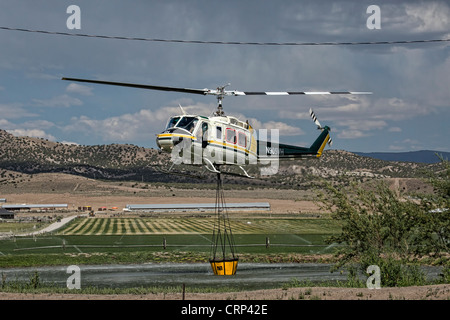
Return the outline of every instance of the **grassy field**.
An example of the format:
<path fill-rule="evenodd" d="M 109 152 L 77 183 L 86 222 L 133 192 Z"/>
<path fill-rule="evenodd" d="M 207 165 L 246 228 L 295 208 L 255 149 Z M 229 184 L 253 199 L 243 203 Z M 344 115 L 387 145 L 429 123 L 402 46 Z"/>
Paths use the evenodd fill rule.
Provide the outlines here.
<path fill-rule="evenodd" d="M 176 258 L 183 252 L 194 261 L 202 260 L 207 261 L 212 242 L 213 218 L 182 218 L 170 217 L 150 218 L 78 218 L 54 233 L 31 237 L 12 237 L 0 241 L 0 267 L 20 265 L 64 264 L 73 257 L 86 258 L 86 263 L 113 263 L 118 261 L 133 262 L 141 254 L 151 261 L 163 253 Z M 236 218 L 230 220 L 232 230 L 238 254 L 246 255 L 259 254 L 265 255 L 278 254 L 323 254 L 332 252 L 334 246 L 325 244 L 325 239 L 330 235 L 339 231 L 339 228 L 333 220 L 326 218 L 297 219 L 279 218 Z M 270 245 L 266 246 L 267 238 Z"/>
<path fill-rule="evenodd" d="M 12 222 L 14 223 L 9 222 L 7 223 L 0 223 L 0 234 L 3 233 L 14 233 L 16 234 L 21 233 L 30 232 L 41 229 L 50 224 L 51 223 L 43 222 L 22 223 Z"/>
<path fill-rule="evenodd" d="M 175 235 L 190 234 L 205 234 L 212 233 L 215 218 L 190 218 L 78 218 L 56 234 L 60 235 L 158 235 L 163 234 L 167 235 L 171 234 Z M 234 234 L 302 234 L 333 233 L 338 231 L 336 224 L 330 219 L 300 219 L 266 218 L 246 218 L 244 219 L 230 219 L 231 229 Z"/>

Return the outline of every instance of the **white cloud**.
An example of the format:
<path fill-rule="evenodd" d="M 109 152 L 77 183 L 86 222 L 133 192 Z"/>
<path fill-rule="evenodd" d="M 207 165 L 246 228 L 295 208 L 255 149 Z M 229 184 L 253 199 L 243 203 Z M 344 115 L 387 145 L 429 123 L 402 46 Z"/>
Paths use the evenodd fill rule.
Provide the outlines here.
<path fill-rule="evenodd" d="M 340 131 L 337 136 L 338 138 L 345 139 L 353 139 L 362 138 L 372 135 L 367 132 L 365 132 L 361 130 L 349 130 L 345 129 L 345 130 Z"/>
<path fill-rule="evenodd" d="M 61 141 L 60 143 L 68 145 L 80 145 L 78 143 L 69 141 Z"/>
<path fill-rule="evenodd" d="M 254 118 L 250 118 L 249 121 L 253 128 L 257 130 L 261 129 L 265 129 L 270 130 L 275 129 L 279 130 L 279 133 L 280 137 L 283 136 L 294 136 L 301 135 L 305 134 L 303 130 L 297 127 L 292 126 L 282 122 L 276 121 L 274 121 L 262 122 Z"/>
<path fill-rule="evenodd" d="M 17 124 L 18 123 L 13 123 L 5 119 L 0 119 L 0 128 L 5 130 L 10 133 L 16 136 L 24 136 L 40 138 L 47 139 L 53 141 L 57 140 L 55 136 L 45 131 L 56 126 L 55 124 L 49 121 L 45 120 L 32 120 Z"/>
<path fill-rule="evenodd" d="M 402 132 L 402 129 L 399 127 L 391 127 L 387 130 L 390 132 Z"/>
<path fill-rule="evenodd" d="M 52 141 L 56 141 L 56 139 L 53 135 L 49 134 L 48 135 L 45 131 L 38 129 L 14 129 L 12 130 L 6 130 L 10 133 L 16 136 L 24 136 L 40 138 L 47 139 Z"/>
<path fill-rule="evenodd" d="M 400 151 L 405 150 L 405 147 L 404 146 L 390 145 L 389 148 L 389 150 L 394 151 Z"/>
<path fill-rule="evenodd" d="M 36 114 L 28 112 L 25 108 L 24 110 L 22 103 L 18 103 L 2 104 L 0 102 L 0 117 L 4 118 L 5 119 L 15 119 L 27 117 L 33 117 L 37 116 Z"/>
<path fill-rule="evenodd" d="M 30 129 L 48 129 L 54 127 L 55 125 L 54 123 L 47 120 L 43 120 L 37 119 L 39 120 L 35 120 L 27 121 L 19 125 L 16 126 L 20 127 L 24 127 Z"/>
<path fill-rule="evenodd" d="M 342 103 L 333 107 L 319 107 L 314 110 L 319 120 L 323 125 L 332 121 L 332 126 L 336 127 L 339 138 L 348 139 L 362 138 L 376 134 L 375 131 L 386 129 L 390 132 L 400 132 L 403 130 L 398 126 L 393 126 L 389 124 L 393 122 L 409 120 L 419 116 L 426 115 L 434 111 L 432 107 L 419 105 L 418 103 L 395 97 L 389 98 L 376 98 L 373 96 L 355 96 L 342 98 Z M 309 117 L 308 112 L 296 113 L 284 112 L 283 116 L 293 116 L 294 118 L 303 119 Z"/>
<path fill-rule="evenodd" d="M 59 77 L 55 75 L 43 73 L 41 72 L 32 72 L 26 74 L 26 78 L 30 79 L 45 80 L 55 80 L 59 79 Z"/>
<path fill-rule="evenodd" d="M 67 86 L 66 91 L 66 92 L 80 94 L 80 95 L 89 96 L 93 95 L 92 91 L 93 89 L 93 88 L 75 83 L 71 83 Z"/>
<path fill-rule="evenodd" d="M 51 128 L 55 126 L 52 122 L 45 120 L 33 120 L 29 121 L 19 124 L 13 123 L 5 119 L 0 119 L 0 128 L 7 129 L 15 130 L 16 129 L 27 128 L 27 130 L 34 129 L 47 129 Z"/>
<path fill-rule="evenodd" d="M 67 108 L 73 106 L 78 106 L 83 105 L 83 103 L 80 99 L 76 98 L 74 98 L 66 94 L 64 94 L 48 99 L 32 99 L 34 106 L 41 107 L 62 107 Z"/>
<path fill-rule="evenodd" d="M 72 132 L 87 132 L 92 136 L 96 136 L 100 137 L 105 141 L 130 142 L 130 141 L 137 140 L 154 139 L 155 131 L 162 131 L 168 118 L 167 113 L 162 117 L 163 112 L 153 112 L 146 109 L 142 109 L 134 114 L 124 114 L 119 116 L 111 117 L 100 120 L 92 119 L 88 117 L 84 116 L 72 118 L 71 124 L 62 129 L 65 131 Z"/>
<path fill-rule="evenodd" d="M 428 2 L 419 3 L 405 4 L 405 9 L 407 16 L 407 20 L 410 20 L 410 24 L 414 32 L 427 32 L 446 31 L 450 30 L 450 7 L 442 2 L 432 1 L 426 1 Z"/>
<path fill-rule="evenodd" d="M 372 118 L 388 120 L 393 120 L 397 121 L 406 120 L 414 118 L 418 116 L 422 116 L 430 113 L 434 109 L 429 106 L 423 106 L 413 101 L 409 100 L 402 99 L 394 97 L 395 98 L 385 98 L 376 100 L 372 107 L 370 114 Z"/>
<path fill-rule="evenodd" d="M 338 126 L 342 126 L 347 128 L 351 130 L 370 131 L 374 130 L 378 130 L 382 129 L 387 126 L 386 122 L 382 120 L 360 120 L 351 119 L 347 120 L 343 120 L 335 122 Z"/>
<path fill-rule="evenodd" d="M 352 120 L 367 120 L 398 121 L 408 119 L 427 114 L 433 110 L 432 108 L 420 105 L 416 102 L 396 97 L 389 97 L 385 98 L 374 95 L 369 96 L 351 96 L 343 98 L 342 103 L 329 107 L 319 107 L 320 113 L 326 120 L 327 118 L 341 120 L 345 119 Z"/>
<path fill-rule="evenodd" d="M 183 114 L 183 113 L 179 106 L 181 105 L 182 109 L 188 114 L 197 115 L 210 116 L 216 109 L 215 105 L 199 102 L 195 103 L 192 99 L 188 98 L 182 98 L 173 101 L 167 106 L 160 108 L 155 111 L 155 115 L 157 119 L 164 122 L 170 118 L 171 116 Z"/>
<path fill-rule="evenodd" d="M 190 99 L 183 98 L 170 102 L 169 106 L 161 107 L 154 111 L 149 109 L 142 109 L 134 113 L 128 113 L 117 116 L 100 119 L 93 119 L 87 116 L 73 117 L 70 124 L 62 128 L 65 132 L 88 132 L 91 137 L 94 136 L 100 137 L 103 141 L 112 142 L 116 142 L 145 141 L 150 139 L 154 141 L 155 134 L 163 131 L 168 120 L 172 116 L 183 114 L 179 106 L 179 103 L 187 114 L 200 115 L 208 116 L 216 109 L 212 105 L 201 103 L 195 103 Z"/>
<path fill-rule="evenodd" d="M 15 126 L 14 124 L 9 121 L 5 119 L 0 119 L 0 128 L 5 130 L 6 129 L 13 128 L 11 127 Z"/>
<path fill-rule="evenodd" d="M 424 147 L 423 143 L 418 140 L 408 138 L 401 141 L 395 141 L 393 145 L 392 143 L 389 147 L 389 150 L 395 151 L 408 150 L 420 150 L 424 149 Z"/>

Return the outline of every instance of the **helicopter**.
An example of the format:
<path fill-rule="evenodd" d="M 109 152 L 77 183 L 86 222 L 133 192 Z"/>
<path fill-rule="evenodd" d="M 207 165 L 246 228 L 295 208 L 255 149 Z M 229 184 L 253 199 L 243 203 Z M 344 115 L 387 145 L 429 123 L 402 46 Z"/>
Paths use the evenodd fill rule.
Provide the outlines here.
<path fill-rule="evenodd" d="M 98 84 L 164 91 L 180 92 L 191 94 L 216 96 L 218 103 L 217 110 L 210 116 L 187 114 L 180 104 L 182 114 L 170 117 L 163 131 L 156 135 L 156 144 L 161 151 L 171 153 L 173 164 L 181 164 L 204 165 L 207 170 L 218 174 L 227 172 L 221 170 L 222 165 L 230 165 L 237 166 L 243 173 L 244 177 L 253 178 L 242 166 L 256 164 L 272 164 L 280 160 L 299 159 L 307 157 L 313 157 L 320 158 L 327 143 L 331 145 L 332 141 L 330 135 L 331 127 L 321 125 L 312 109 L 309 110 L 311 117 L 321 132 L 310 147 L 304 147 L 278 143 L 278 130 L 272 130 L 270 141 L 266 141 L 267 132 L 260 130 L 260 139 L 258 139 L 256 131 L 248 121 L 242 121 L 235 117 L 226 115 L 223 109 L 223 99 L 227 96 L 251 96 L 260 95 L 275 96 L 298 95 L 348 95 L 371 94 L 371 92 L 337 91 L 320 92 L 316 91 L 255 92 L 251 91 L 225 90 L 230 84 L 212 89 L 196 89 L 117 82 L 63 77 L 61 80 Z"/>

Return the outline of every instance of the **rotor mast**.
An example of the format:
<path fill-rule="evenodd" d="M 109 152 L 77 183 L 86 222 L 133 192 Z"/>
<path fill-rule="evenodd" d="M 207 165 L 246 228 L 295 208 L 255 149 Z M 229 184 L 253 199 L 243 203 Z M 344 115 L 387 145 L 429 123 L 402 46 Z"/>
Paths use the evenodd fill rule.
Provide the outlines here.
<path fill-rule="evenodd" d="M 217 87 L 216 91 L 211 93 L 211 94 L 217 95 L 218 105 L 216 112 L 213 114 L 216 116 L 225 116 L 225 114 L 223 110 L 223 104 L 222 106 L 224 96 L 228 93 L 225 92 L 225 88 L 228 86 L 230 86 L 230 83 L 227 84 L 223 86 Z"/>

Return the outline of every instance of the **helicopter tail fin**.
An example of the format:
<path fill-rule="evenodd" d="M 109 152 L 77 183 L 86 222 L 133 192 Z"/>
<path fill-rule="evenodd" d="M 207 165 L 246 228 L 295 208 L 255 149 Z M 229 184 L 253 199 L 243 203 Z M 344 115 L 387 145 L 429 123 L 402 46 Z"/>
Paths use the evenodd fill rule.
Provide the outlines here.
<path fill-rule="evenodd" d="M 310 153 L 310 154 L 314 155 L 318 158 L 321 156 L 324 149 L 327 143 L 330 145 L 332 144 L 332 139 L 331 141 L 330 133 L 331 129 L 327 126 L 325 126 L 322 132 L 319 136 L 314 142 L 309 149 Z"/>

